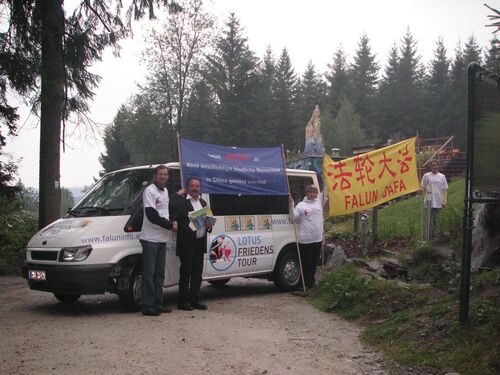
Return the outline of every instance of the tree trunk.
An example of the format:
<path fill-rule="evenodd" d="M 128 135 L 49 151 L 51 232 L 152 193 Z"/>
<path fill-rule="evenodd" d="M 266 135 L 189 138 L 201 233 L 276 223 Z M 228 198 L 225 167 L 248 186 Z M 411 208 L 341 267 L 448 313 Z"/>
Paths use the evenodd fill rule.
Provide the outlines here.
<path fill-rule="evenodd" d="M 60 138 L 64 99 L 64 71 L 63 48 L 64 16 L 62 0 L 41 0 L 42 40 L 41 48 L 42 56 L 41 83 L 40 157 L 39 172 L 39 228 L 43 227 L 60 217 L 60 202 L 61 198 L 60 181 Z"/>

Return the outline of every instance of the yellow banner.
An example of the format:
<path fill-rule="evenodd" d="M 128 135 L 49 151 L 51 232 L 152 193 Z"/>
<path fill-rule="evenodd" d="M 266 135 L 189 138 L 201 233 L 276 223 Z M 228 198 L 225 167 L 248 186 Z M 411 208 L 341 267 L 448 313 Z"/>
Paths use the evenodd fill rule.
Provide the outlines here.
<path fill-rule="evenodd" d="M 326 154 L 323 160 L 323 176 L 325 183 L 325 189 L 328 193 L 329 207 L 329 216 L 339 216 L 363 210 L 376 206 L 400 196 L 416 191 L 420 188 L 417 172 L 415 149 L 416 137 L 379 149 L 347 159 L 335 162 Z"/>

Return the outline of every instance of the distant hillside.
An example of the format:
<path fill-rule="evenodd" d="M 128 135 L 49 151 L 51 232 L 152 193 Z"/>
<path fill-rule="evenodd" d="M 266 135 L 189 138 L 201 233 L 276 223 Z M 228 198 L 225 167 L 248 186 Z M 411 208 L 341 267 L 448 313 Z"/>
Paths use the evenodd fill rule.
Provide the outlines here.
<path fill-rule="evenodd" d="M 74 198 L 74 202 L 77 203 L 81 200 L 80 199 L 86 194 L 82 191 L 87 187 L 83 186 L 76 186 L 74 187 L 67 187 L 67 188 L 72 194 Z"/>

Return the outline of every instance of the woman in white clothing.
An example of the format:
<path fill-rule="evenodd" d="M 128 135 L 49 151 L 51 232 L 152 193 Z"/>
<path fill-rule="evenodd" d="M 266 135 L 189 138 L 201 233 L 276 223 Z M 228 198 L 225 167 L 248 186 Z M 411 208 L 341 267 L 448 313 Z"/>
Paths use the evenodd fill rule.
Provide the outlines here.
<path fill-rule="evenodd" d="M 447 203 L 447 194 L 448 184 L 445 175 L 439 172 L 439 167 L 440 165 L 438 160 L 435 159 L 430 162 L 431 167 L 431 171 L 424 174 L 421 183 L 421 190 L 424 194 L 424 202 L 426 209 L 430 200 L 431 214 L 431 237 L 434 238 L 437 236 L 437 224 L 440 211 Z"/>
<path fill-rule="evenodd" d="M 306 288 L 311 288 L 315 283 L 315 273 L 320 254 L 321 245 L 323 238 L 323 221 L 322 202 L 318 195 L 318 191 L 317 187 L 313 185 L 306 186 L 306 196 L 294 209 L 295 218 L 299 225 L 298 239 L 304 278 Z"/>

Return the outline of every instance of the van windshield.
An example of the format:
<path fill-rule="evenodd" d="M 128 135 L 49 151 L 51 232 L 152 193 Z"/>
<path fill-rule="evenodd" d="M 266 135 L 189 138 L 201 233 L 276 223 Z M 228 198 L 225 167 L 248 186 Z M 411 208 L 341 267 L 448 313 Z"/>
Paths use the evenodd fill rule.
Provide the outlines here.
<path fill-rule="evenodd" d="M 87 196 L 78 203 L 73 209 L 68 212 L 69 215 L 78 217 L 87 216 L 122 215 L 129 214 L 134 203 L 144 188 L 153 180 L 153 169 L 136 169 L 108 174 L 100 180 Z"/>

